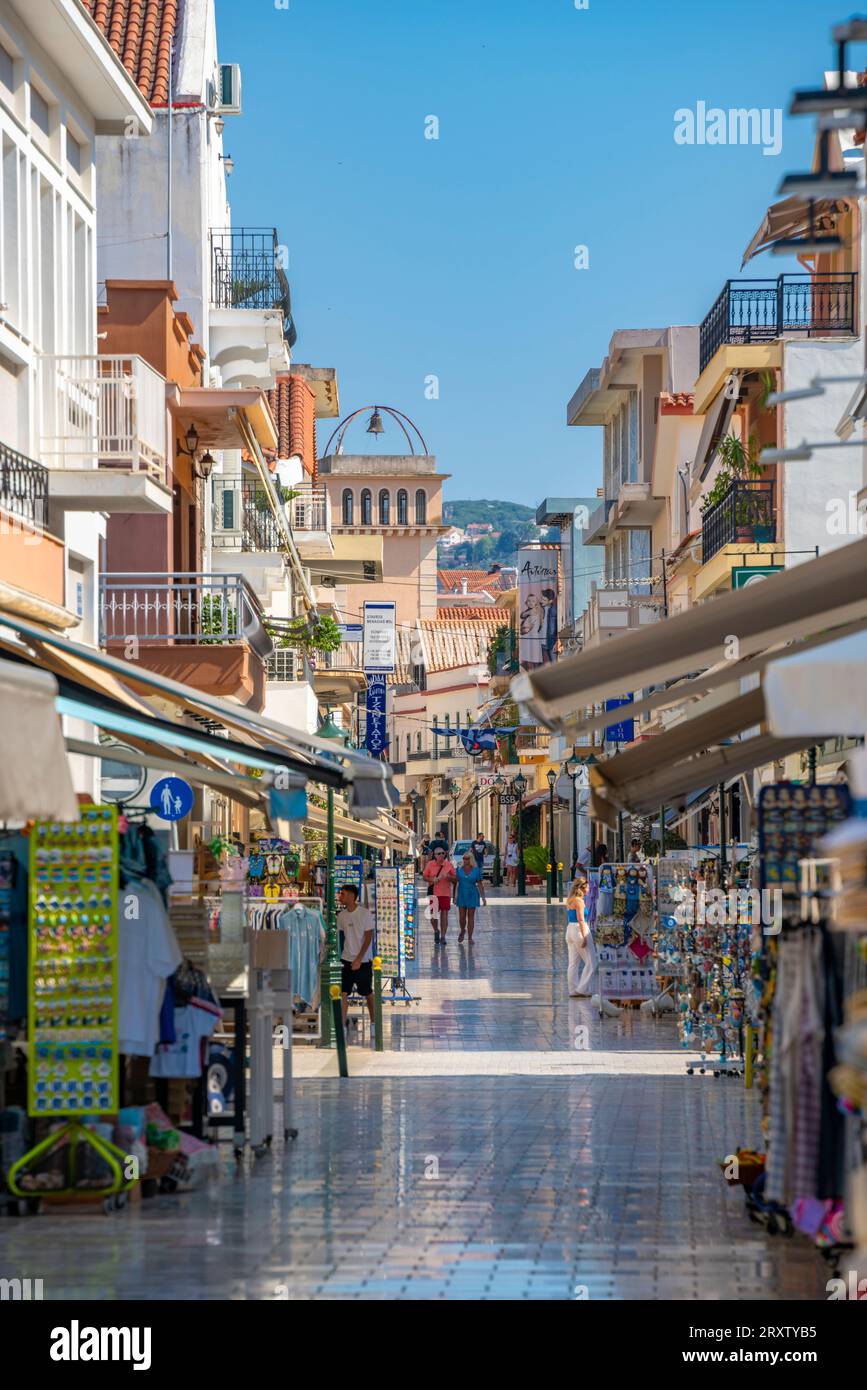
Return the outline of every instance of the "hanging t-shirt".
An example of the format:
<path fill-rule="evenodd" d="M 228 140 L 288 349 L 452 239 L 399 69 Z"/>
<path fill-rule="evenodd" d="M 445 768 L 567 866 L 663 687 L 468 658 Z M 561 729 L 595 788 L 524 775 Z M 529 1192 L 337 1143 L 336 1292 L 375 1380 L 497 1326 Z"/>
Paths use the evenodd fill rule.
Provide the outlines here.
<path fill-rule="evenodd" d="M 182 962 L 182 956 L 159 890 L 148 880 L 128 882 L 119 899 L 118 992 L 118 1050 L 125 1055 L 152 1056 L 159 1038 L 159 1017 L 166 981 Z"/>
<path fill-rule="evenodd" d="M 219 1008 L 202 999 L 194 998 L 187 1005 L 175 1009 L 174 1021 L 176 1040 L 173 1044 L 160 1045 L 152 1058 L 149 1073 L 152 1077 L 173 1078 L 194 1078 L 203 1074 L 203 1041 L 213 1033 L 222 1015 Z"/>

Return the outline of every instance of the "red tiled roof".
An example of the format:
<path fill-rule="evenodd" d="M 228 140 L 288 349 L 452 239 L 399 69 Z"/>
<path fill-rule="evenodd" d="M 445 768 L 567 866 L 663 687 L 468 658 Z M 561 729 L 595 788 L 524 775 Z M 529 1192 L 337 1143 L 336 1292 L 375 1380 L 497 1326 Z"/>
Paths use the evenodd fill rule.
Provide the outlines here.
<path fill-rule="evenodd" d="M 508 623 L 508 616 L 504 617 L 504 610 L 500 608 L 488 607 L 458 606 L 446 608 L 439 610 L 435 619 L 428 620 L 441 625 L 454 625 L 459 626 L 465 624 L 467 620 L 484 623 L 495 628 Z"/>
<path fill-rule="evenodd" d="M 270 407 L 277 428 L 278 442 L 276 458 L 285 459 L 296 456 L 301 458 L 304 469 L 316 481 L 317 468 L 315 406 L 315 392 L 306 380 L 294 373 L 278 374 L 275 388 L 267 393 Z"/>
<path fill-rule="evenodd" d="M 692 393 L 684 392 L 672 393 L 664 392 L 659 395 L 660 414 L 693 414 L 694 397 Z"/>
<path fill-rule="evenodd" d="M 168 102 L 170 41 L 179 33 L 181 0 L 79 0 L 95 24 L 111 46 L 142 93 L 151 105 L 164 106 Z"/>
<path fill-rule="evenodd" d="M 437 569 L 438 588 L 441 593 L 463 593 L 463 580 L 467 581 L 467 592 L 471 593 L 483 590 L 493 593 L 502 591 L 504 587 L 503 578 L 498 572 L 490 573 L 480 569 L 456 569 Z"/>

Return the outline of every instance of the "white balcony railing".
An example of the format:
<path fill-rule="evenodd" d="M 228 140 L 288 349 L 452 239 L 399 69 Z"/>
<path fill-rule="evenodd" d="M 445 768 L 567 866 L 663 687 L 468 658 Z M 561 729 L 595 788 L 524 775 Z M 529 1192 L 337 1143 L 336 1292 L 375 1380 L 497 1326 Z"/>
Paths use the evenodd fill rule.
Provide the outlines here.
<path fill-rule="evenodd" d="M 166 479 L 167 429 L 165 379 L 139 356 L 69 356 L 47 355 L 40 359 L 40 459 L 50 468 L 114 467 L 147 473 L 163 484 Z"/>
<path fill-rule="evenodd" d="M 604 633 L 611 637 L 621 631 L 625 633 L 661 618 L 663 604 L 661 598 L 624 587 L 610 588 L 598 587 L 592 591 L 590 601 L 584 613 L 584 646 Z"/>
<path fill-rule="evenodd" d="M 331 516 L 329 496 L 326 489 L 312 486 L 303 486 L 292 490 L 298 494 L 287 503 L 292 529 L 303 532 L 331 532 Z"/>

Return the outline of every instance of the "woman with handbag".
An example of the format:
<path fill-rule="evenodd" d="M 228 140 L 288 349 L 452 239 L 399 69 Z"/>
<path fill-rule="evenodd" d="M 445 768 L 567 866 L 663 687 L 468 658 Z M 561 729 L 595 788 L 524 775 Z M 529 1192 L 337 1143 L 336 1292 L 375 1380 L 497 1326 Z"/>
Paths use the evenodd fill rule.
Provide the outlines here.
<path fill-rule="evenodd" d="M 439 929 L 434 925 L 435 942 L 445 944 L 448 926 L 448 916 L 452 899 L 452 886 L 456 880 L 455 870 L 442 847 L 437 847 L 431 860 L 424 869 L 424 877 L 437 901 L 439 916 Z"/>
<path fill-rule="evenodd" d="M 568 955 L 568 970 L 567 975 L 569 997 L 591 996 L 598 991 L 596 950 L 592 934 L 586 920 L 585 907 L 586 881 L 579 877 L 572 883 L 567 900 L 567 913 L 566 940 Z"/>

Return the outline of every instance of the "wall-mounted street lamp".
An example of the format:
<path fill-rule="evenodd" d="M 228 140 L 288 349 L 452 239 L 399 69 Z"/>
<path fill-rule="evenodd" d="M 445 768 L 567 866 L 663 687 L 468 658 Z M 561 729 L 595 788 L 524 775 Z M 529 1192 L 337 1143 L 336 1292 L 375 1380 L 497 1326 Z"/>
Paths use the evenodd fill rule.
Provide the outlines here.
<path fill-rule="evenodd" d="M 189 457 L 191 462 L 191 468 L 194 476 L 204 481 L 210 477 L 215 461 L 209 450 L 199 457 L 200 438 L 194 424 L 191 424 L 185 434 L 183 444 L 179 439 L 176 444 L 176 456 L 181 457 Z"/>

